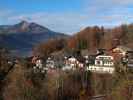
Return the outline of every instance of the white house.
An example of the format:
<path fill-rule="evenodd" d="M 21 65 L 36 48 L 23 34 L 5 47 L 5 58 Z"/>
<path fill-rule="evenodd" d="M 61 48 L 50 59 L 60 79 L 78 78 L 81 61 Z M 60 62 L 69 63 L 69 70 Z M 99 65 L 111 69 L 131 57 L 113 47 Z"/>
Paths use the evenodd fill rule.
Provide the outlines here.
<path fill-rule="evenodd" d="M 49 57 L 46 61 L 46 67 L 49 68 L 55 68 L 55 64 L 54 60 L 53 60 Z"/>
<path fill-rule="evenodd" d="M 95 64 L 93 65 L 89 65 L 89 67 L 87 67 L 87 70 L 89 70 L 93 72 L 104 73 L 113 73 L 115 71 L 114 64 L 114 58 L 112 56 L 100 55 L 98 56 L 97 56 L 95 60 Z"/>
<path fill-rule="evenodd" d="M 100 55 L 96 57 L 95 61 L 95 65 L 100 66 L 105 66 L 109 67 L 110 66 L 114 66 L 114 61 L 113 63 L 114 58 L 112 56 Z"/>
<path fill-rule="evenodd" d="M 35 70 L 35 66 L 37 68 L 40 68 L 40 70 L 43 66 L 43 62 L 41 58 L 37 57 L 33 57 L 32 60 L 33 65 L 34 63 L 34 67 L 33 67 Z"/>
<path fill-rule="evenodd" d="M 66 70 L 76 70 L 78 68 L 83 68 L 85 66 L 83 64 L 78 61 L 75 57 L 70 57 L 72 58 L 67 58 L 69 59 L 65 60 L 65 66 L 61 69 Z"/>
<path fill-rule="evenodd" d="M 33 57 L 32 62 L 34 64 L 33 68 L 34 72 L 40 72 L 44 73 L 44 71 L 43 60 L 42 59 L 37 57 Z"/>
<path fill-rule="evenodd" d="M 43 63 L 41 59 L 38 59 L 36 62 L 36 67 L 40 68 L 40 70 L 43 66 L 43 64 L 41 63 Z"/>

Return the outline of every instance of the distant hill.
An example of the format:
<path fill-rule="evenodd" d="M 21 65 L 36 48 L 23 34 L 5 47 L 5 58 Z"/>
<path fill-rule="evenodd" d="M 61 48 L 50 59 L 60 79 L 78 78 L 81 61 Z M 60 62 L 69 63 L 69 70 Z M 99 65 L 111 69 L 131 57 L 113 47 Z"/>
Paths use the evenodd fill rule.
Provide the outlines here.
<path fill-rule="evenodd" d="M 67 37 L 67 35 L 65 35 L 65 34 L 52 31 L 49 29 L 43 26 L 39 25 L 35 23 L 31 23 L 24 21 L 23 21 L 19 23 L 14 25 L 0 25 L 0 44 L 1 44 L 0 46 L 2 46 L 6 47 L 10 49 L 15 53 L 21 55 L 27 55 L 27 53 L 31 52 L 31 51 L 33 47 L 34 46 L 51 38 L 56 38 Z"/>
<path fill-rule="evenodd" d="M 79 32 L 77 33 L 69 39 L 68 44 L 69 48 L 77 49 L 81 50 L 82 49 L 87 49 L 90 51 L 88 52 L 93 52 L 100 48 L 108 49 L 109 50 L 119 45 L 123 45 L 129 47 L 129 48 L 133 48 L 133 24 L 128 24 L 130 25 L 120 25 L 120 26 L 108 29 L 103 27 L 95 26 L 91 27 L 87 27 Z"/>

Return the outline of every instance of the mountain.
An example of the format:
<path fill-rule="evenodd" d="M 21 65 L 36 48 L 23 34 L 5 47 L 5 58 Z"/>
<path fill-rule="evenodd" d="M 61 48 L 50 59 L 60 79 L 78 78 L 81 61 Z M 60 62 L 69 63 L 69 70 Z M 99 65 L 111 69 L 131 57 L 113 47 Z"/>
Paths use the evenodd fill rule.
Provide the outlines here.
<path fill-rule="evenodd" d="M 52 38 L 57 38 L 66 37 L 68 36 L 62 33 L 55 32 L 45 27 L 35 23 L 30 23 L 26 21 L 23 21 L 19 23 L 14 25 L 1 25 L 0 28 L 0 43 L 2 47 L 6 47 L 10 49 L 11 49 L 12 52 L 13 50 L 15 54 L 27 55 L 27 53 L 31 52 L 31 51 L 33 47 L 34 46 L 40 43 Z"/>

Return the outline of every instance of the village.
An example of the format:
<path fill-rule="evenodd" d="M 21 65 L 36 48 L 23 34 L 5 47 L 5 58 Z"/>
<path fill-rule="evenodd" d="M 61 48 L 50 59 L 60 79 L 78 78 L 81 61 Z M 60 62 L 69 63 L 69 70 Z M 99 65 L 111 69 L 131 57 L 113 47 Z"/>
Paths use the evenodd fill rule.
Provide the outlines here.
<path fill-rule="evenodd" d="M 0 5 L 0 100 L 133 100 L 133 0 L 1 0 Z"/>
<path fill-rule="evenodd" d="M 79 70 L 83 70 L 92 72 L 97 73 L 104 73 L 111 74 L 115 73 L 116 69 L 116 64 L 120 64 L 122 66 L 119 69 L 119 71 L 124 71 L 131 70 L 129 71 L 133 70 L 133 50 L 127 47 L 120 45 L 110 50 L 102 49 L 98 49 L 96 53 L 90 54 L 89 53 L 87 50 L 84 50 L 79 53 L 82 55 L 78 56 L 75 56 L 71 55 L 67 56 L 67 55 L 54 54 L 54 53 L 49 56 L 45 62 L 41 57 L 37 56 L 32 57 L 32 59 L 31 64 L 32 62 L 34 72 L 46 73 L 47 72 L 54 70 L 61 69 L 61 70 L 66 72 L 73 71 L 78 69 Z"/>
<path fill-rule="evenodd" d="M 67 97 L 69 98 L 74 98 L 71 100 L 81 100 L 78 98 L 81 98 L 85 96 L 91 100 L 105 100 L 108 96 L 107 91 L 111 91 L 110 89 L 115 80 L 119 79 L 120 75 L 124 78 L 125 81 L 128 81 L 133 77 L 129 76 L 123 76 L 130 71 L 132 75 L 133 69 L 133 50 L 125 46 L 119 45 L 118 46 L 109 50 L 103 49 L 99 49 L 94 53 L 95 52 L 91 53 L 87 51 L 89 50 L 82 50 L 80 53 L 79 51 L 74 55 L 66 53 L 62 53 L 61 51 L 52 53 L 45 60 L 41 57 L 39 56 L 35 56 L 24 59 L 16 59 L 12 61 L 8 61 L 8 64 L 11 65 L 7 73 L 1 74 L 1 76 L 3 80 L 7 77 L 9 73 L 13 72 L 21 74 L 23 72 L 27 80 L 26 82 L 28 86 L 40 86 L 37 84 L 50 84 L 50 88 L 47 89 L 51 89 L 51 87 L 56 89 L 54 96 L 57 97 L 56 100 L 64 100 L 63 98 L 65 94 L 64 90 L 65 91 L 72 91 L 73 93 L 77 92 L 77 94 L 68 94 L 73 96 Z M 74 87 L 76 83 L 77 85 L 76 89 L 77 88 L 79 88 L 79 90 L 75 90 Z M 68 83 L 72 85 L 72 87 L 68 87 Z M 105 90 L 104 91 L 105 85 L 106 84 L 107 85 Z M 92 94 L 85 94 L 87 93 L 94 93 Z M 25 62 L 26 61 L 26 65 L 23 65 Z M 131 93 L 132 91 L 132 86 L 131 88 Z M 124 72 L 125 74 L 122 73 Z M 39 88 L 41 91 L 40 87 Z M 45 96 L 48 97 L 50 96 Z"/>

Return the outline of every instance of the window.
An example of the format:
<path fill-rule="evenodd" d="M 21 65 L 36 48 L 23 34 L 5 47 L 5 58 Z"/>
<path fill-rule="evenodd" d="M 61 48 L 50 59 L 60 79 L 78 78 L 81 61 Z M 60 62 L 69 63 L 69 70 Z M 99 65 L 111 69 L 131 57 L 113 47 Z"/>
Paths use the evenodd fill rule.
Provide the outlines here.
<path fill-rule="evenodd" d="M 97 59 L 97 64 L 100 65 L 100 61 L 98 60 Z"/>

